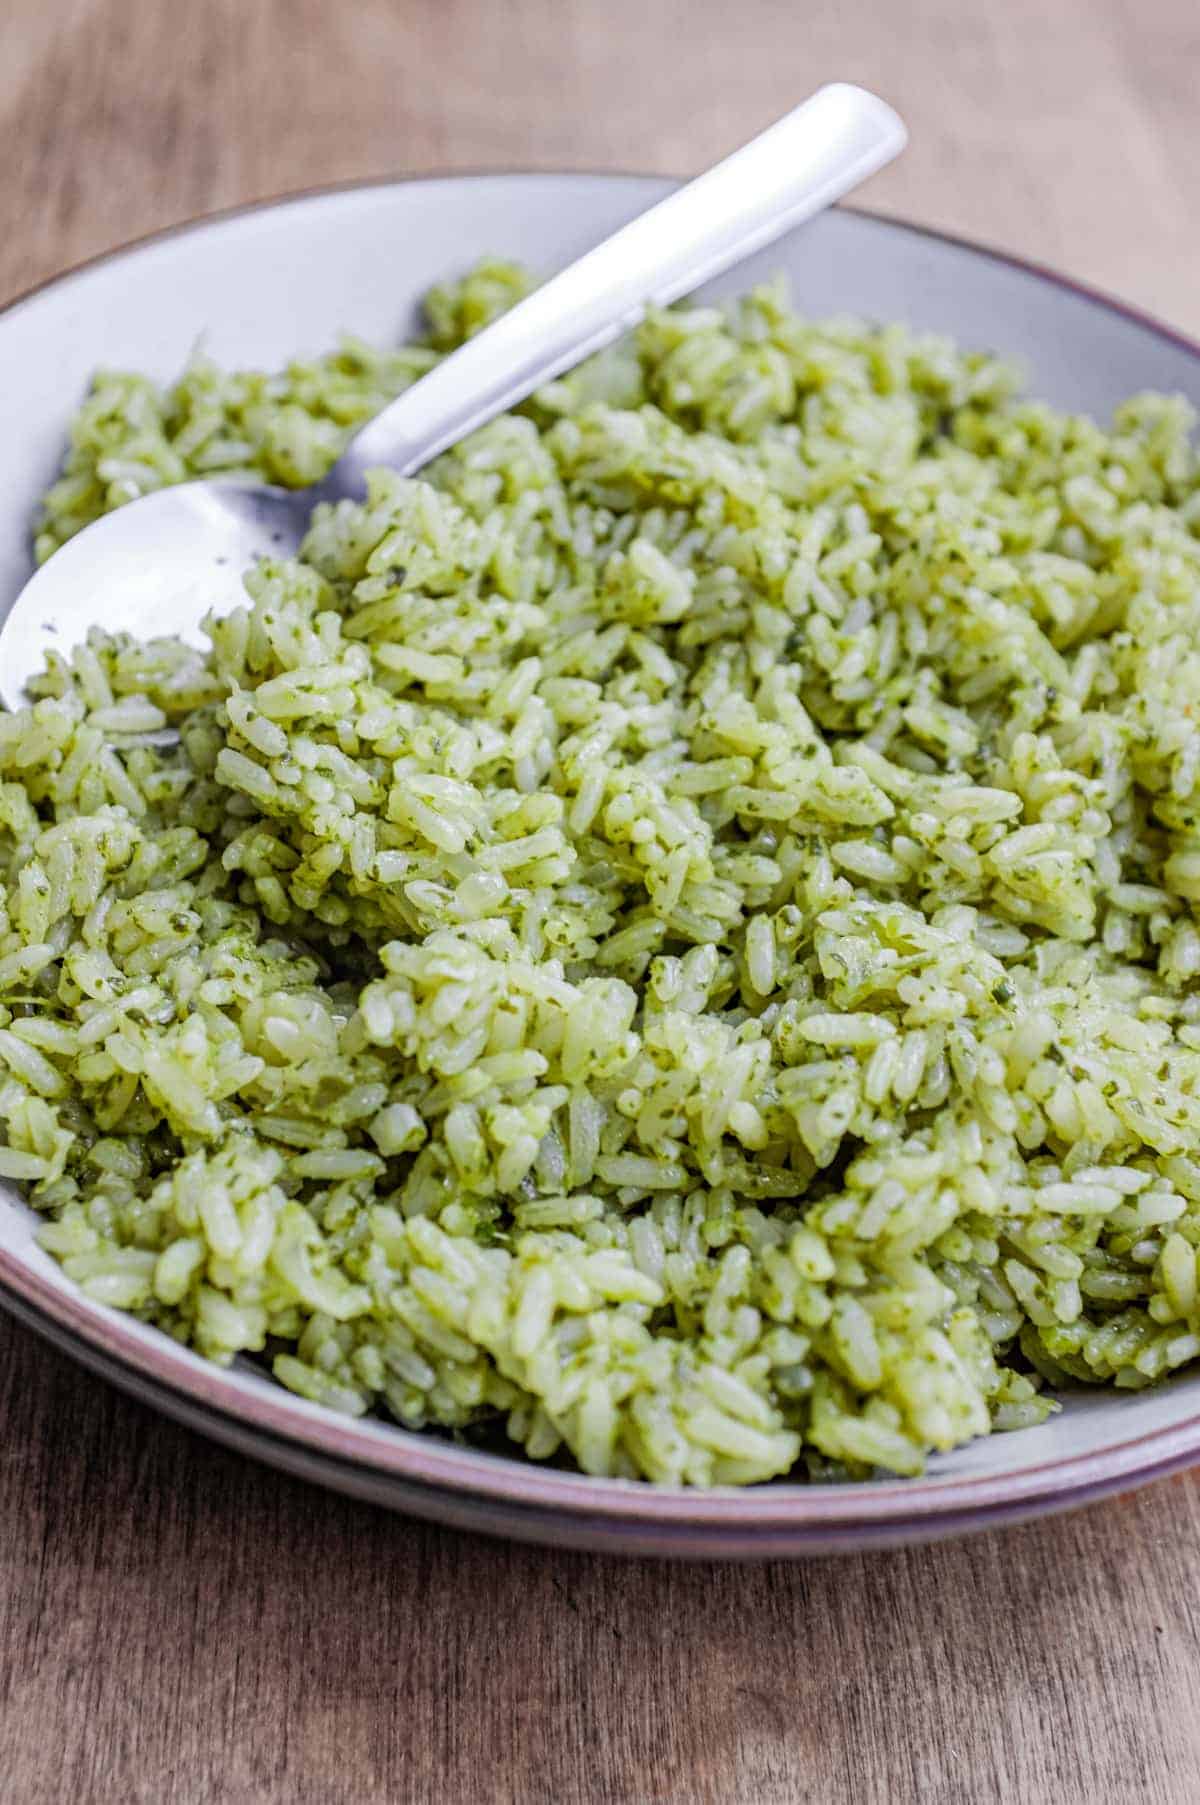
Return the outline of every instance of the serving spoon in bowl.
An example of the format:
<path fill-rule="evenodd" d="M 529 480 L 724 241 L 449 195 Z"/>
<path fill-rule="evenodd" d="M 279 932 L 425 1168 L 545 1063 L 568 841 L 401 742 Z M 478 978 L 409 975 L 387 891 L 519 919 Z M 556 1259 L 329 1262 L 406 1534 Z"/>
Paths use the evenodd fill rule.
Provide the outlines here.
<path fill-rule="evenodd" d="M 26 683 L 43 669 L 50 650 L 69 651 L 95 625 L 143 639 L 173 636 L 203 647 L 201 621 L 244 602 L 243 573 L 260 558 L 294 555 L 304 538 L 315 503 L 364 496 L 366 472 L 381 465 L 410 476 L 472 432 L 637 324 L 649 307 L 672 303 L 815 215 L 895 157 L 906 143 L 905 127 L 889 105 L 860 87 L 829 84 L 740 149 L 642 214 L 549 280 L 431 369 L 356 434 L 321 483 L 293 491 L 232 477 L 195 480 L 154 491 L 103 516 L 59 548 L 25 585 L 0 628 L 0 700 L 11 709 L 22 705 Z"/>

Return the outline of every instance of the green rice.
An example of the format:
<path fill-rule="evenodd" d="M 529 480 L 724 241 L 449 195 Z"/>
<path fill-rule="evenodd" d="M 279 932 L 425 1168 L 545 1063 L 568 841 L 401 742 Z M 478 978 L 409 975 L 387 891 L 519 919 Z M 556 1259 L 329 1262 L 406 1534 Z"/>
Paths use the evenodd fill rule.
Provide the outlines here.
<path fill-rule="evenodd" d="M 30 708 L 0 718 L 0 1173 L 27 1186 L 45 1244 L 88 1297 L 131 1311 L 218 1362 L 254 1355 L 302 1396 L 628 1478 L 699 1485 L 920 1470 L 929 1453 L 1042 1420 L 1071 1383 L 1144 1387 L 1200 1356 L 1200 477 L 1181 400 L 1136 398 L 1106 428 L 1026 400 L 1007 365 L 898 328 L 803 321 L 773 287 L 725 309 L 673 309 L 409 481 L 378 472 L 364 504 L 318 508 L 300 560 L 250 572 L 245 607 L 210 624 L 211 652 L 102 637 L 51 661 Z M 294 484 L 317 478 L 353 428 L 521 290 L 520 272 L 494 264 L 431 298 L 428 342 L 389 353 L 356 343 L 272 377 L 194 366 L 167 392 L 131 374 L 98 375 L 37 529 L 41 557 L 106 508 L 188 475 L 242 469 Z"/>

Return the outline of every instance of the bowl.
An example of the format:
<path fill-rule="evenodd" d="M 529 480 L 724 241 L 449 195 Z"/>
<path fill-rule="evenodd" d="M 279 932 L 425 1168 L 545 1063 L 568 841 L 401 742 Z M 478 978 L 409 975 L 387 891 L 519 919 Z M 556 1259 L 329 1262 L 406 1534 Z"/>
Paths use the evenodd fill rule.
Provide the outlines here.
<path fill-rule="evenodd" d="M 780 1482 L 743 1491 L 686 1492 L 541 1468 L 371 1419 L 349 1421 L 283 1390 L 248 1362 L 219 1370 L 153 1328 L 84 1298 L 34 1242 L 35 1218 L 14 1187 L 0 1185 L 0 1302 L 52 1341 L 120 1386 L 223 1442 L 317 1482 L 443 1523 L 562 1545 L 667 1555 L 772 1556 L 830 1552 L 924 1540 L 1076 1505 L 1200 1460 L 1200 1372 L 1138 1395 L 1079 1391 L 1043 1426 L 988 1438 L 931 1461 L 925 1477 L 815 1486 Z M 222 364 L 268 366 L 328 347 L 345 328 L 382 342 L 411 333 L 421 292 L 493 251 L 547 270 L 563 264 L 661 196 L 670 185 L 655 178 L 616 175 L 502 174 L 383 182 L 320 192 L 204 220 L 116 252 L 54 281 L 0 313 L 0 365 L 5 369 L 11 430 L 0 442 L 0 598 L 15 595 L 30 569 L 29 522 L 38 497 L 59 467 L 66 424 L 96 366 L 124 365 L 169 379 L 198 345 Z M 1124 396 L 1147 387 L 1200 395 L 1200 345 L 1043 269 L 893 220 L 841 209 L 820 218 L 704 291 L 719 296 L 784 271 L 804 312 L 898 319 L 1024 359 L 1035 391 L 1057 405 L 1103 416 Z"/>

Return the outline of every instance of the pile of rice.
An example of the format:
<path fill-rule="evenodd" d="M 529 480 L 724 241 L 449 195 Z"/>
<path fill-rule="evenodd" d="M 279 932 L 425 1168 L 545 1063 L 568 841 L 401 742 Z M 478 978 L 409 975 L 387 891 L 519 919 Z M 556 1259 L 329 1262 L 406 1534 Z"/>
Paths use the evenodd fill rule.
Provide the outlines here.
<path fill-rule="evenodd" d="M 46 1245 L 88 1296 L 133 1312 L 217 1361 L 260 1355 L 284 1386 L 351 1415 L 373 1410 L 608 1474 L 695 1485 L 920 1470 L 928 1453 L 1046 1417 L 1049 1385 L 1145 1386 L 1200 1355 L 1200 477 L 1182 402 L 1143 396 L 1102 427 L 1025 400 L 1004 364 L 898 328 L 804 321 L 770 288 L 729 309 L 671 310 L 410 481 L 379 472 L 364 504 L 318 509 L 300 561 L 256 568 L 242 610 L 210 623 L 211 653 L 101 637 L 50 664 L 30 708 L 0 718 L 0 1173 L 27 1184 Z M 521 290 L 520 273 L 495 264 L 431 298 L 427 343 L 385 354 L 356 343 L 273 377 L 195 366 L 167 393 L 130 374 L 98 376 L 40 523 L 41 556 L 104 509 L 189 474 L 245 468 L 288 483 L 315 479 L 358 423 Z"/>

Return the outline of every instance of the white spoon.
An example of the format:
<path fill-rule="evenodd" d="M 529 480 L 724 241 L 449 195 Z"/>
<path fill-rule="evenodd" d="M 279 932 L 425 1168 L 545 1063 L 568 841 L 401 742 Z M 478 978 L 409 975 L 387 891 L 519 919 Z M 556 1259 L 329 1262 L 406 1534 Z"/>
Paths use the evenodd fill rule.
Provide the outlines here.
<path fill-rule="evenodd" d="M 259 557 L 295 554 L 317 501 L 362 496 L 367 470 L 383 465 L 410 475 L 470 433 L 635 325 L 649 306 L 673 302 L 819 212 L 899 154 L 907 134 L 897 114 L 879 98 L 850 84 L 828 85 L 744 147 L 643 214 L 557 275 L 437 365 L 359 432 L 320 485 L 291 491 L 228 478 L 193 481 L 154 492 L 104 516 L 60 548 L 24 587 L 0 629 L 0 698 L 10 708 L 21 706 L 25 683 L 42 669 L 50 649 L 71 650 L 95 624 L 145 640 L 170 635 L 204 647 L 200 621 L 209 611 L 224 612 L 246 599 L 241 576 Z"/>

